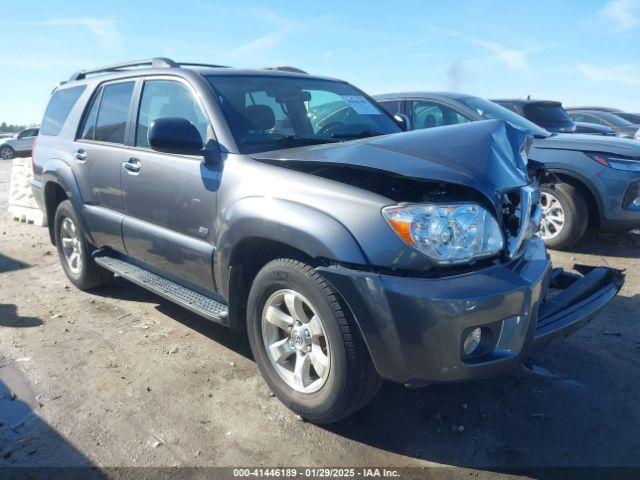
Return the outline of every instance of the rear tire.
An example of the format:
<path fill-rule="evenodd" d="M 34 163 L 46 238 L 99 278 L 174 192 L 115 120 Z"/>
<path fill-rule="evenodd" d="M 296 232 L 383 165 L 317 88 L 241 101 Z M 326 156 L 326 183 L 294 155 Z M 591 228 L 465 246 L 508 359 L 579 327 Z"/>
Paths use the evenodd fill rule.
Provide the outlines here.
<path fill-rule="evenodd" d="M 9 146 L 5 146 L 1 148 L 0 149 L 0 157 L 4 160 L 10 160 L 14 158 L 15 156 L 15 152 L 13 148 Z"/>
<path fill-rule="evenodd" d="M 108 282 L 112 277 L 112 273 L 96 264 L 91 255 L 94 248 L 87 242 L 85 233 L 70 201 L 66 200 L 58 205 L 55 215 L 54 224 L 54 231 L 56 244 L 60 260 L 68 279 L 79 289 L 87 291 L 98 287 Z"/>
<path fill-rule="evenodd" d="M 329 424 L 341 420 L 364 406 L 374 397 L 382 383 L 373 365 L 366 347 L 347 309 L 336 290 L 309 265 L 292 259 L 277 259 L 264 266 L 254 279 L 249 295 L 247 309 L 247 331 L 253 355 L 264 379 L 276 396 L 289 408 L 307 420 L 317 424 Z M 304 361 L 305 355 L 309 355 L 308 380 L 296 381 L 298 361 Z M 321 353 L 322 361 L 316 371 L 315 349 Z M 268 320 L 274 310 L 278 321 Z M 315 317 L 319 319 L 321 327 L 313 326 Z"/>
<path fill-rule="evenodd" d="M 543 215 L 540 232 L 541 236 L 549 248 L 561 250 L 570 247 L 582 238 L 587 229 L 589 221 L 588 208 L 585 199 L 577 188 L 567 183 L 556 183 L 541 185 L 541 204 L 543 208 Z"/>

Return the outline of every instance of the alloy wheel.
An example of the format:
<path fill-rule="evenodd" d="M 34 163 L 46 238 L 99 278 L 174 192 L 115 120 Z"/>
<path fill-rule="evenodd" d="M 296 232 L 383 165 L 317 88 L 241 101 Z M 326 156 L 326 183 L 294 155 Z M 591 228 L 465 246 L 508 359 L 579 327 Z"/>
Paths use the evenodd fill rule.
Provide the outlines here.
<path fill-rule="evenodd" d="M 540 235 L 543 240 L 548 240 L 557 237 L 565 226 L 565 214 L 563 206 L 555 196 L 547 192 L 541 192 L 540 204 L 542 209 L 540 228 Z"/>
<path fill-rule="evenodd" d="M 66 216 L 61 222 L 60 231 L 60 237 L 62 244 L 62 250 L 65 260 L 70 271 L 77 275 L 82 271 L 82 242 L 78 234 L 78 231 L 72 219 Z"/>
<path fill-rule="evenodd" d="M 299 292 L 287 289 L 277 291 L 270 296 L 265 305 L 262 316 L 262 337 L 267 354 L 275 371 L 285 383 L 297 392 L 307 394 L 317 392 L 327 380 L 330 368 L 330 346 L 322 320 L 310 302 Z"/>
<path fill-rule="evenodd" d="M 6 160 L 14 158 L 13 157 L 13 153 L 12 149 L 8 147 L 5 147 L 0 150 L 0 157 Z"/>

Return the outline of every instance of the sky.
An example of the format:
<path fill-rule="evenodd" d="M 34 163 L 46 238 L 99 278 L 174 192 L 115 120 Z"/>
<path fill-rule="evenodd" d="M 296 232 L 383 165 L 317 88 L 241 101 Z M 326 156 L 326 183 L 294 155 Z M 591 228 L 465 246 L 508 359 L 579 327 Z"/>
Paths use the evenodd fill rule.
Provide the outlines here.
<path fill-rule="evenodd" d="M 79 69 L 163 55 L 178 61 L 204 62 L 244 67 L 292 65 L 312 73 L 344 79 L 371 94 L 399 91 L 457 91 L 489 98 L 526 96 L 563 101 L 564 105 L 603 105 L 640 113 L 640 0 L 500 1 L 496 0 L 408 1 L 383 2 L 325 0 L 318 2 L 272 0 L 268 2 L 187 0 L 177 1 L 50 1 L 30 0 L 1 7 L 0 24 L 0 122 L 26 124 L 39 123 L 53 87 Z"/>

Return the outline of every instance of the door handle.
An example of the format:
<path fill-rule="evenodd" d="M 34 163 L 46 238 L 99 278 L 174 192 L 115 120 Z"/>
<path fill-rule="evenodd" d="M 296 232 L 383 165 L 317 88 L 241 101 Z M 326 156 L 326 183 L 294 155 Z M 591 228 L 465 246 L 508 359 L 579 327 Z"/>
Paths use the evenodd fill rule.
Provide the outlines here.
<path fill-rule="evenodd" d="M 81 161 L 85 161 L 86 159 L 86 151 L 83 149 L 79 149 L 73 153 L 74 157 L 78 160 Z"/>
<path fill-rule="evenodd" d="M 124 162 L 123 163 L 123 168 L 125 169 L 129 172 L 133 174 L 136 174 L 140 172 L 141 166 L 140 161 L 136 158 L 130 158 L 130 159 Z"/>

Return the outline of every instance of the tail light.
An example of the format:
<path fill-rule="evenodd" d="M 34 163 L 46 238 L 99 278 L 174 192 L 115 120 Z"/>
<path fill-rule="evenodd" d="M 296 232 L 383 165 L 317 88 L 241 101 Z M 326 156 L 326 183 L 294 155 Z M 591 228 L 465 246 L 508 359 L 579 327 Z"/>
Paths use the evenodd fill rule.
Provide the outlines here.
<path fill-rule="evenodd" d="M 36 170 L 34 159 L 35 155 L 36 147 L 39 137 L 39 135 L 37 135 L 35 139 L 32 147 L 31 160 L 32 171 L 35 176 Z"/>

